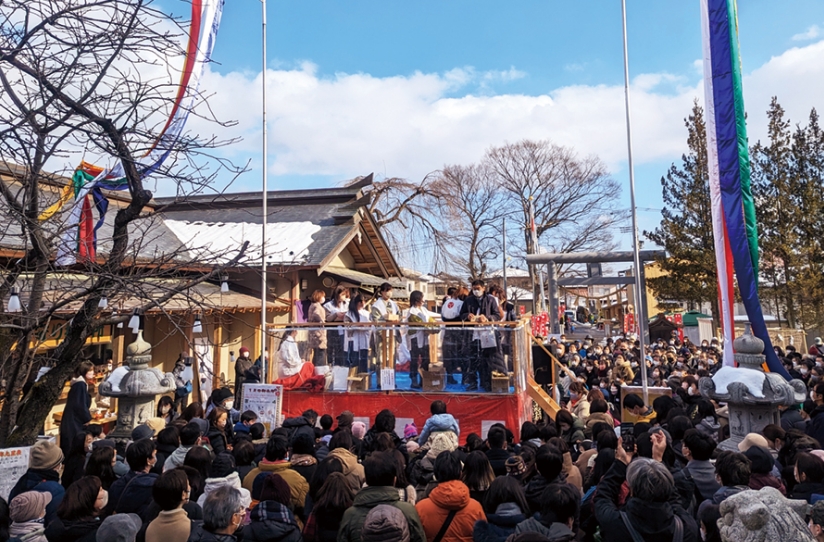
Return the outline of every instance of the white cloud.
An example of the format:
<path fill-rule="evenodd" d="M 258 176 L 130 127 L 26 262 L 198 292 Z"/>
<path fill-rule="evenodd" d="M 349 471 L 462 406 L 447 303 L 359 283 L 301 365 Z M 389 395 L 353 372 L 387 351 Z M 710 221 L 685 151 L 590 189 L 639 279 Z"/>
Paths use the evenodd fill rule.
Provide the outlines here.
<path fill-rule="evenodd" d="M 536 97 L 520 94 L 483 95 L 485 82 L 511 80 L 526 75 L 516 70 L 480 73 L 471 68 L 458 68 L 445 73 L 416 73 L 406 76 L 376 77 L 361 73 L 320 77 L 315 65 L 307 62 L 298 68 L 267 71 L 270 127 L 270 172 L 274 175 L 330 175 L 343 179 L 373 171 L 416 179 L 448 163 L 469 163 L 477 160 L 491 146 L 526 138 L 547 139 L 576 148 L 582 154 L 598 154 L 613 169 L 621 168 L 626 158 L 623 86 L 617 85 L 578 85 L 562 87 Z M 683 118 L 689 114 L 694 99 L 704 102 L 701 81 L 671 74 L 640 74 L 633 79 L 632 98 L 635 158 L 638 163 L 678 159 L 685 149 Z M 820 89 L 824 83 L 824 42 L 787 50 L 745 76 L 744 83 L 751 141 L 764 137 L 766 130 L 765 112 L 771 96 L 776 94 L 793 122 L 803 122 L 812 107 L 822 108 Z M 260 75 L 233 72 L 225 75 L 208 72 L 202 86 L 213 94 L 210 104 L 220 119 L 238 119 L 238 126 L 221 131 L 221 138 L 242 136 L 244 141 L 223 152 L 239 161 L 258 160 L 260 143 Z M 207 137 L 215 128 L 192 117 L 189 128 Z"/>
<path fill-rule="evenodd" d="M 821 28 L 816 24 L 812 24 L 805 32 L 793 35 L 791 39 L 794 41 L 807 41 L 812 40 L 818 38 L 821 34 Z"/>

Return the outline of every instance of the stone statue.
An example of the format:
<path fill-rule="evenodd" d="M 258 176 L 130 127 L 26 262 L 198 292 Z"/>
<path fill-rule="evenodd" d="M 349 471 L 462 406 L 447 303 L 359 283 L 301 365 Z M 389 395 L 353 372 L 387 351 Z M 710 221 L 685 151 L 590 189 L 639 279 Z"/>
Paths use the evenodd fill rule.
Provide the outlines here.
<path fill-rule="evenodd" d="M 746 490 L 724 500 L 720 505 L 721 518 L 717 522 L 723 542 L 770 542 L 774 541 L 815 542 L 805 521 L 808 506 L 806 501 L 786 499 L 776 488 L 765 487 L 759 490 Z"/>
<path fill-rule="evenodd" d="M 126 363 L 130 369 L 119 383 L 119 390 L 108 379 L 101 383 L 99 394 L 118 398 L 118 417 L 116 428 L 108 437 L 118 440 L 128 440 L 134 427 L 146 422 L 149 418 L 156 417 L 156 396 L 175 391 L 175 379 L 171 373 L 164 374 L 159 370 L 149 366 L 152 359 L 150 344 L 145 341 L 141 329 L 135 341 L 126 348 Z"/>
<path fill-rule="evenodd" d="M 765 361 L 763 341 L 752 334 L 748 322 L 744 333 L 734 340 L 735 357 L 738 367 L 723 366 L 713 377 L 702 377 L 699 382 L 699 391 L 703 397 L 728 404 L 730 432 L 730 438 L 718 444 L 720 449 L 738 451 L 737 446 L 749 432 L 760 433 L 767 424 L 780 424 L 779 405 L 790 406 L 803 402 L 806 398 L 806 386 L 802 381 L 795 379 L 788 382 L 780 375 L 773 373 L 765 373 L 762 367 Z"/>

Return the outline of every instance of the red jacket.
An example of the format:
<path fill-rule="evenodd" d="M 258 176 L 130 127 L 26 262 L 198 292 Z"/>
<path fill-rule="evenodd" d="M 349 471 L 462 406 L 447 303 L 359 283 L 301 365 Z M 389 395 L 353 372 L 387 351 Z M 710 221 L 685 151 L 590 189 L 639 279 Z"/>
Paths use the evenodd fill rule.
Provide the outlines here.
<path fill-rule="evenodd" d="M 471 498 L 467 486 L 461 481 L 456 480 L 438 484 L 429 494 L 428 498 L 418 502 L 415 506 L 421 520 L 428 542 L 432 542 L 437 535 L 451 510 L 459 510 L 445 534 L 442 542 L 472 542 L 475 522 L 479 520 L 486 520 L 481 504 Z"/>

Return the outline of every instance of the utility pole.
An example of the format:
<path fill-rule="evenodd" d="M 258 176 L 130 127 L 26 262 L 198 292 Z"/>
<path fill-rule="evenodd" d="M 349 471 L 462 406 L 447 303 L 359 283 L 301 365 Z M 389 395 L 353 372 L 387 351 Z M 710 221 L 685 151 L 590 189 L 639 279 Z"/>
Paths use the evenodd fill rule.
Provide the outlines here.
<path fill-rule="evenodd" d="M 533 283 L 533 297 L 537 294 L 539 294 L 539 298 L 537 304 L 533 298 L 533 312 L 536 313 L 540 313 L 544 312 L 544 294 L 543 273 L 539 265 L 533 275 L 533 276 L 537 275 L 539 285 L 538 292 L 536 292 Z M 538 242 L 537 227 L 535 221 L 535 217 L 533 201 L 533 197 L 530 195 L 529 202 L 529 214 L 533 254 L 538 254 Z"/>
<path fill-rule="evenodd" d="M 503 284 L 504 294 L 507 299 L 509 297 L 507 279 L 507 250 L 506 227 L 506 217 L 503 218 L 502 233 L 502 242 L 503 246 L 502 255 L 502 262 Z"/>
<path fill-rule="evenodd" d="M 634 270 L 634 288 L 635 320 L 637 324 L 640 355 L 639 366 L 642 370 L 642 381 L 643 397 L 645 405 L 649 406 L 648 384 L 645 349 L 645 340 L 646 316 L 643 309 L 643 300 L 646 293 L 640 289 L 643 285 L 641 262 L 639 251 L 639 246 L 636 204 L 632 138 L 629 77 L 626 12 L 626 0 L 622 0 L 623 51 L 624 63 L 624 81 L 627 134 L 628 162 L 632 219 Z"/>
<path fill-rule="evenodd" d="M 268 287 L 266 254 L 268 207 L 268 190 L 267 167 L 268 158 L 267 147 L 267 118 L 266 95 L 266 72 L 267 68 L 266 39 L 267 35 L 266 0 L 261 0 L 262 8 L 262 159 L 262 202 L 261 255 L 261 343 L 260 347 L 261 365 L 261 381 L 267 383 L 268 363 L 266 359 L 267 331 Z"/>

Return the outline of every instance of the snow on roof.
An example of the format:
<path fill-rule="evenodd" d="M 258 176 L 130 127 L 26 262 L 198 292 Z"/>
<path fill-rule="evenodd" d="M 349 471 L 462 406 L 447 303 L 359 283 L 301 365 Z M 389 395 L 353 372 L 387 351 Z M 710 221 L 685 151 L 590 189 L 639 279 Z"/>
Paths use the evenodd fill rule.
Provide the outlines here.
<path fill-rule="evenodd" d="M 242 222 L 210 222 L 166 219 L 164 222 L 192 254 L 216 260 L 220 262 L 227 262 L 234 258 L 244 242 L 249 241 L 249 246 L 242 261 L 247 262 L 260 261 L 262 244 L 261 239 L 262 229 L 261 224 Z M 267 234 L 266 249 L 267 261 L 273 264 L 280 263 L 298 263 L 307 259 L 309 246 L 314 242 L 313 235 L 321 230 L 321 226 L 308 222 L 282 222 L 267 224 Z"/>
<path fill-rule="evenodd" d="M 527 270 L 511 267 L 506 267 L 507 278 L 522 278 L 529 277 L 529 273 Z M 502 270 L 500 269 L 491 272 L 489 276 L 492 278 L 498 278 L 503 276 Z"/>
<path fill-rule="evenodd" d="M 533 292 L 529 290 L 513 286 L 508 286 L 507 299 L 511 301 L 517 300 L 522 301 L 531 301 L 533 298 Z"/>

